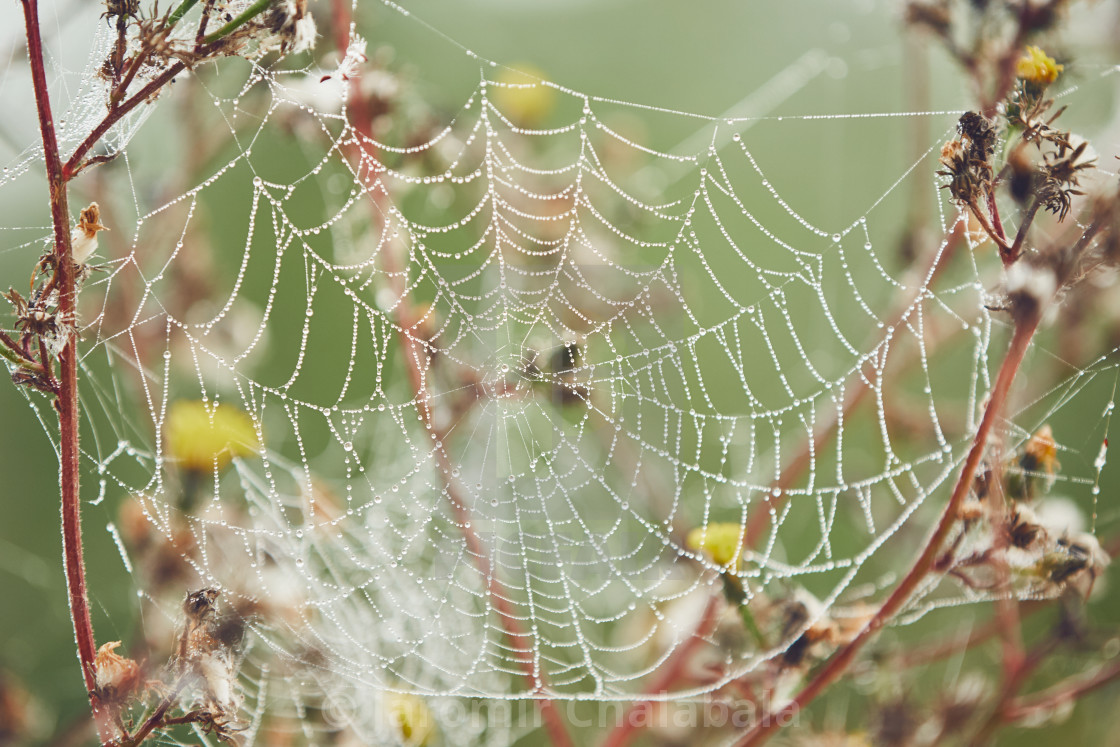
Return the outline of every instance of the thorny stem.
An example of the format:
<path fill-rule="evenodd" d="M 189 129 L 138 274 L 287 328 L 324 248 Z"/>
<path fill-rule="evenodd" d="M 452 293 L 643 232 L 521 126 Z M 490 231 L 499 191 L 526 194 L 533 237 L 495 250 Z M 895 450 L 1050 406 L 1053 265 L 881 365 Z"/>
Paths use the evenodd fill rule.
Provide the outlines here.
<path fill-rule="evenodd" d="M 522 618 L 516 615 L 510 597 L 491 565 L 488 551 L 472 527 L 468 503 L 464 499 L 460 485 L 452 476 L 453 467 L 444 446 L 449 433 L 435 424 L 425 381 L 427 350 L 407 331 L 412 322 L 406 317 L 411 309 L 404 282 L 395 290 L 400 300 L 396 307 L 396 328 L 410 385 L 416 398 L 418 412 L 427 430 L 435 437 L 438 468 L 449 501 L 476 569 L 486 584 L 488 594 L 501 626 L 517 656 L 524 679 L 533 691 L 551 743 L 557 747 L 573 747 L 558 707 L 544 691 L 548 684 L 546 676 L 532 660 L 533 640 L 521 627 Z M 353 122 L 359 139 L 354 148 L 359 158 L 357 170 L 363 169 L 362 158 L 371 158 L 371 116 L 360 90 L 359 75 L 351 78 Z M 335 41 L 339 50 L 344 53 L 349 46 L 351 21 L 350 9 L 345 0 L 334 0 L 332 4 Z M 382 253 L 386 275 L 391 278 L 399 276 L 392 250 Z M 377 196 L 371 195 L 374 218 L 385 229 Z"/>
<path fill-rule="evenodd" d="M 909 599 L 931 569 L 942 545 L 957 521 L 958 509 L 972 487 L 977 470 L 984 455 L 991 429 L 1002 411 L 1017 373 L 1040 321 L 1040 311 L 1037 307 L 1025 309 L 1017 318 L 1008 351 L 1003 361 L 961 472 L 936 528 L 913 566 L 876 613 L 852 641 L 837 651 L 797 696 L 777 713 L 761 720 L 756 728 L 749 732 L 737 743 L 737 747 L 752 747 L 765 743 L 776 730 L 789 722 L 847 670 L 859 652 Z"/>
<path fill-rule="evenodd" d="M 76 335 L 70 334 L 61 353 L 58 392 L 55 402 L 60 427 L 59 444 L 61 506 L 65 574 L 67 581 L 69 604 L 80 666 L 99 732 L 105 742 L 110 727 L 100 710 L 93 670 L 95 643 L 89 608 L 81 536 L 79 480 L 79 406 L 77 388 L 77 360 Z M 75 315 L 75 267 L 72 256 L 65 170 L 61 163 L 47 84 L 38 14 L 37 0 L 20 0 L 23 6 L 29 61 L 43 146 L 54 234 L 55 274 L 58 280 L 59 301 L 58 313 L 63 320 L 72 320 Z M 51 365 L 45 359 L 41 364 L 45 367 Z"/>

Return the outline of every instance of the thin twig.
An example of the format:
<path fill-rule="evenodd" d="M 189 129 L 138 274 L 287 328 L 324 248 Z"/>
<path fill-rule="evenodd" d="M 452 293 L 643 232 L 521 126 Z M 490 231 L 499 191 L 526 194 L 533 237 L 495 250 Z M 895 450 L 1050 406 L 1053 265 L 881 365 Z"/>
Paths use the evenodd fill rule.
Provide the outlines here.
<path fill-rule="evenodd" d="M 1010 509 L 1005 495 L 1002 479 L 996 476 L 989 492 L 991 502 L 989 508 L 991 525 L 996 528 L 991 557 L 996 575 L 996 586 L 1000 593 L 995 601 L 996 617 L 1003 645 L 1002 656 L 1004 678 L 1008 683 L 1018 676 L 1023 666 L 1025 658 L 1018 601 L 1011 593 L 1011 573 L 1007 558 L 1007 550 L 1010 544 L 1009 529 Z M 1002 464 L 1002 454 L 994 454 L 991 460 L 991 464 Z"/>
<path fill-rule="evenodd" d="M 1051 710 L 1064 704 L 1078 699 L 1120 678 L 1120 659 L 1101 669 L 1095 674 L 1083 679 L 1065 682 L 1042 692 L 1015 700 L 1004 710 L 1004 719 L 1008 722 L 1018 721 L 1040 712 Z"/>
<path fill-rule="evenodd" d="M 1036 196 L 1033 202 L 1023 217 L 1016 235 L 1008 253 L 1012 261 L 1017 260 L 1022 251 L 1022 248 L 1029 229 L 1043 201 L 1042 196 Z"/>
<path fill-rule="evenodd" d="M 820 694 L 846 671 L 860 651 L 909 599 L 931 569 L 943 543 L 956 523 L 958 509 L 972 487 L 976 473 L 985 452 L 991 429 L 1002 411 L 1012 384 L 1039 323 L 1039 310 L 1037 306 L 1026 310 L 1017 318 L 1012 338 L 962 470 L 935 530 L 911 569 L 872 618 L 852 641 L 837 651 L 797 696 L 776 714 L 761 720 L 758 726 L 736 743 L 740 747 L 752 747 L 765 743 L 776 730 L 789 723 Z"/>
<path fill-rule="evenodd" d="M 172 691 L 161 702 L 153 712 L 142 724 L 135 734 L 123 736 L 119 741 L 120 747 L 134 747 L 144 741 L 152 731 L 163 726 L 184 723 L 188 723 L 198 720 L 190 718 L 198 713 L 194 711 L 183 716 L 173 719 L 166 718 L 166 714 L 176 702 L 179 695 L 192 675 L 188 673 L 181 676 Z"/>
<path fill-rule="evenodd" d="M 1000 235 L 987 216 L 974 200 L 968 203 L 968 207 L 970 211 L 985 232 L 992 241 L 997 244 L 1001 258 L 1006 266 L 1012 263 L 1009 259 L 1011 249 L 1011 245 L 1007 242 L 1006 238 Z"/>
<path fill-rule="evenodd" d="M 1058 646 L 1061 639 L 1057 636 L 1049 636 L 1028 656 L 1024 657 L 1015 668 L 1008 672 L 998 695 L 991 707 L 990 713 L 970 740 L 971 747 L 979 747 L 988 744 L 1007 720 L 1006 715 L 1008 707 L 1027 680 Z"/>
<path fill-rule="evenodd" d="M 146 101 L 169 81 L 184 70 L 187 66 L 181 61 L 176 61 L 166 70 L 142 88 L 134 95 L 110 111 L 76 149 L 62 168 L 63 179 L 67 182 L 93 163 L 93 159 L 86 161 L 82 160 L 85 156 L 116 123 L 127 113 Z"/>

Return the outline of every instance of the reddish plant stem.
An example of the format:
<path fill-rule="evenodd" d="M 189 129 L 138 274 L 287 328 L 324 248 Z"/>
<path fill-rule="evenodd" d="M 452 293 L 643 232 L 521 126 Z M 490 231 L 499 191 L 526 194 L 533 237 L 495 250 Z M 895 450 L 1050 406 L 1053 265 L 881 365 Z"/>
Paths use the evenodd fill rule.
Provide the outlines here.
<path fill-rule="evenodd" d="M 1003 683 L 988 716 L 969 742 L 974 747 L 989 744 L 1000 729 L 1007 721 L 1006 715 L 1007 709 L 1019 690 L 1043 662 L 1052 654 L 1059 644 L 1060 638 L 1055 635 L 1047 638 L 1028 655 L 1024 655 L 1016 667 L 1006 673 Z"/>
<path fill-rule="evenodd" d="M 532 658 L 533 640 L 523 629 L 521 617 L 517 616 L 509 595 L 494 571 L 487 550 L 473 528 L 470 511 L 459 484 L 452 476 L 453 468 L 445 447 L 449 433 L 435 424 L 425 380 L 428 356 L 422 344 L 406 330 L 412 326 L 411 305 L 404 296 L 407 292 L 402 270 L 397 268 L 391 245 L 386 244 L 382 255 L 384 272 L 388 278 L 401 278 L 395 291 L 399 299 L 395 316 L 397 335 L 411 388 L 417 400 L 418 412 L 428 432 L 435 436 L 438 467 L 448 499 L 476 569 L 487 585 L 487 592 L 502 629 L 517 657 L 523 677 L 533 692 L 551 742 L 558 747 L 573 747 L 556 703 L 543 693 L 548 681 L 545 673 L 539 670 Z M 371 114 L 366 100 L 361 93 L 359 77 L 355 75 L 351 80 L 351 100 L 352 122 L 361 140 L 353 147 L 358 157 L 357 170 L 362 171 L 362 158 L 376 159 L 371 144 Z M 339 52 L 345 54 L 350 42 L 351 15 L 346 0 L 332 0 L 332 29 Z M 384 227 L 379 202 L 376 196 L 370 196 L 374 221 Z"/>
<path fill-rule="evenodd" d="M 960 654 L 984 643 L 1001 634 L 1002 621 L 999 616 L 995 616 L 966 635 L 949 636 L 936 642 L 904 654 L 892 662 L 893 667 L 899 669 L 908 669 L 927 665 L 950 656 Z M 1050 606 L 1052 600 L 1032 600 L 1021 605 L 1020 618 L 1027 617 Z"/>
<path fill-rule="evenodd" d="M 58 413 L 60 431 L 59 443 L 61 511 L 64 570 L 67 582 L 70 612 L 81 670 L 94 715 L 103 741 L 111 737 L 111 728 L 99 712 L 93 668 L 96 651 L 88 600 L 81 535 L 79 471 L 80 465 L 76 335 L 71 333 L 59 357 L 58 395 L 53 403 Z M 54 236 L 55 274 L 59 295 L 58 314 L 66 324 L 71 324 L 76 317 L 75 270 L 71 248 L 66 179 L 61 162 L 46 77 L 38 14 L 37 0 L 21 0 L 24 13 L 29 62 L 44 153 Z M 43 360 L 42 366 L 50 368 L 49 360 Z"/>
<path fill-rule="evenodd" d="M 1050 710 L 1088 694 L 1120 678 L 1120 661 L 1115 661 L 1110 665 L 1099 670 L 1095 675 L 1072 682 L 1066 682 L 1034 695 L 1017 699 L 1011 702 L 1003 712 L 1004 720 L 1008 722 L 1018 721 L 1040 711 Z"/>
<path fill-rule="evenodd" d="M 151 81 L 125 102 L 111 108 L 106 116 L 82 142 L 66 162 L 61 171 L 63 182 L 69 181 L 90 163 L 82 161 L 85 156 L 109 130 L 114 125 L 127 113 L 148 100 L 174 77 L 185 69 L 186 65 L 181 61 L 177 61 L 157 77 Z"/>
<path fill-rule="evenodd" d="M 658 677 L 645 692 L 649 695 L 661 695 L 667 693 L 669 689 L 681 676 L 696 649 L 702 644 L 705 636 L 715 627 L 720 607 L 720 596 L 714 593 L 709 599 L 701 618 L 687 640 L 677 649 L 663 667 Z M 634 738 L 636 729 L 645 720 L 636 720 L 631 717 L 636 709 L 648 707 L 650 701 L 642 700 L 633 704 L 625 711 L 621 720 L 602 743 L 601 747 L 624 747 Z"/>
<path fill-rule="evenodd" d="M 776 714 L 761 720 L 759 725 L 736 743 L 740 747 L 752 747 L 763 744 L 783 725 L 789 723 L 820 694 L 847 670 L 859 652 L 902 607 L 930 571 L 943 543 L 956 523 L 958 509 L 972 487 L 975 476 L 985 452 L 990 432 L 1006 401 L 1012 384 L 1039 323 L 1039 308 L 1022 310 L 1017 318 L 1012 338 L 962 470 L 935 530 L 911 569 L 868 623 L 851 642 L 837 651 L 796 697 Z"/>

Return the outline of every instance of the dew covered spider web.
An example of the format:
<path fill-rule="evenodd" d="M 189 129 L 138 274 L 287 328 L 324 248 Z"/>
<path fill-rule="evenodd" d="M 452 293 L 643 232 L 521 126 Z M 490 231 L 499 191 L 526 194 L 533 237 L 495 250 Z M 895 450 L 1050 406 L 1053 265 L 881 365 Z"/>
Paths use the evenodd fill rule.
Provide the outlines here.
<path fill-rule="evenodd" d="M 104 152 L 119 154 L 90 192 L 104 209 L 103 264 L 81 292 L 82 401 L 87 413 L 84 497 L 93 507 L 132 502 L 163 548 L 184 566 L 174 589 L 216 586 L 249 627 L 242 678 L 249 743 L 272 708 L 298 717 L 304 730 L 343 724 L 368 738 L 386 726 L 367 714 L 386 692 L 501 701 L 538 698 L 634 701 L 687 651 L 701 661 L 654 700 L 706 695 L 784 655 L 809 627 L 878 598 L 907 565 L 958 472 L 1007 340 L 1008 319 L 998 311 L 998 269 L 972 244 L 934 174 L 939 144 L 951 136 L 959 110 L 706 116 L 584 93 L 497 66 L 437 34 L 425 38 L 459 54 L 459 69 L 480 72 L 455 109 L 419 128 L 367 135 L 351 98 L 378 70 L 354 35 L 339 69 L 325 59 L 271 68 L 229 61 L 191 81 L 204 112 L 177 109 L 212 152 L 145 138 L 148 113 L 176 107 L 177 86 L 109 132 Z M 1077 401 L 1087 426 L 1063 438 L 1059 490 L 1095 512 L 1116 368 L 1109 353 L 1074 365 L 1041 345 L 1031 356 L 1054 369 L 1051 384 L 1025 389 L 999 430 L 1008 454 Z M 828 126 L 907 134 L 916 119 L 928 124 L 927 138 L 872 179 L 856 181 L 753 146 L 771 133 L 813 139 Z M 251 430 L 234 459 L 191 471 L 169 446 L 170 413 L 183 401 L 250 416 Z M 789 599 L 801 599 L 804 615 L 754 641 L 725 607 L 721 566 L 688 534 L 727 523 L 740 528 L 744 604 L 764 620 Z M 67 95 L 62 150 L 71 150 L 101 117 L 105 101 L 95 73 L 113 38 L 100 26 L 88 67 Z M 179 599 L 156 594 L 151 551 L 118 541 L 152 626 L 172 630 Z M 991 597 L 987 592 L 933 578 L 907 607 L 900 621 Z M 787 194 L 797 182 L 821 178 L 849 212 L 842 221 L 820 222 Z M 900 216 L 914 203 L 929 209 L 935 229 L 907 263 L 898 254 Z M 828 69 L 828 57 L 801 57 L 772 84 L 780 99 Z M 40 149 L 11 157 L 1 187 L 10 194 L 41 166 Z M 50 233 L 41 226 L 5 231 L 10 249 L 34 260 Z M 657 121 L 690 134 L 675 148 L 650 144 L 634 124 Z M 191 162 L 191 182 L 169 191 L 157 170 L 180 159 Z M 556 109 L 545 127 L 517 120 L 542 91 Z M 466 742 L 508 739 L 477 726 L 444 738 Z M 53 438 L 49 405 L 28 394 Z M 110 511 L 110 533 L 130 535 L 125 521 Z"/>

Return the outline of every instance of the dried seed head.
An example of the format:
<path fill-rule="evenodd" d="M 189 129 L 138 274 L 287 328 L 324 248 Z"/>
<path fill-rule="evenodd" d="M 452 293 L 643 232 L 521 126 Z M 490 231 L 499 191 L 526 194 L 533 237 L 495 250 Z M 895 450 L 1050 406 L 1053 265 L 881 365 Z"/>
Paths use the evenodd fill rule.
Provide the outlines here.
<path fill-rule="evenodd" d="M 73 229 L 71 235 L 72 258 L 77 265 L 85 264 L 96 252 L 98 248 L 97 233 L 108 229 L 100 223 L 100 213 L 98 204 L 94 202 L 81 211 L 77 225 Z"/>
<path fill-rule="evenodd" d="M 1012 518 L 1007 528 L 1010 544 L 1014 547 L 1021 549 L 1028 549 L 1039 540 L 1045 538 L 1047 534 L 1045 529 L 1033 510 L 1022 504 L 1016 504 Z"/>
<path fill-rule="evenodd" d="M 117 655 L 114 650 L 121 645 L 120 641 L 106 642 L 99 648 L 92 665 L 98 699 L 106 706 L 116 710 L 123 708 L 133 699 L 138 696 L 145 686 L 140 667 L 134 660 Z"/>

